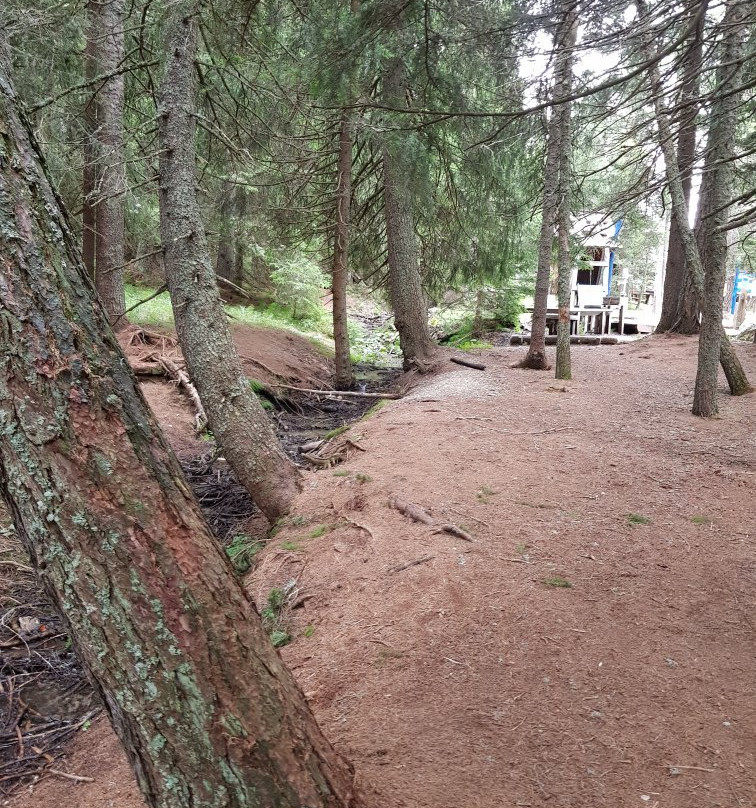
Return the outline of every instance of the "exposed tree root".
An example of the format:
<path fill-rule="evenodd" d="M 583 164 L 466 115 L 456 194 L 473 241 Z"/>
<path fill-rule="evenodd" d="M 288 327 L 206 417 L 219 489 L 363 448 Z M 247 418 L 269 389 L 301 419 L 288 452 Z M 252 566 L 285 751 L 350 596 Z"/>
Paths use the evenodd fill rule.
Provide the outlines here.
<path fill-rule="evenodd" d="M 529 350 L 524 358 L 519 362 L 511 367 L 538 370 L 550 370 L 551 367 L 547 360 L 545 353 L 540 351 L 531 351 Z"/>
<path fill-rule="evenodd" d="M 421 507 L 412 503 L 403 500 L 393 494 L 389 499 L 389 506 L 414 521 L 430 526 L 435 526 L 436 524 L 433 518 Z M 452 524 L 441 524 L 433 533 L 439 533 L 444 532 L 453 535 L 466 541 L 473 542 L 474 540 L 472 536 L 461 528 Z"/>

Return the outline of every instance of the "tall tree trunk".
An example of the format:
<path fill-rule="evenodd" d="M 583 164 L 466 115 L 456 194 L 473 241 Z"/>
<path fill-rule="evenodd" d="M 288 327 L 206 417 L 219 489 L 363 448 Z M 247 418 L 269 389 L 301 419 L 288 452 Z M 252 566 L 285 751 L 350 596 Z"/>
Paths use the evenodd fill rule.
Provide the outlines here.
<path fill-rule="evenodd" d="M 559 310 L 557 328 L 555 378 L 565 380 L 571 379 L 570 321 L 570 308 L 572 265 L 569 246 L 570 217 L 569 202 L 563 201 L 560 205 L 557 224 L 558 238 L 558 304 Z"/>
<path fill-rule="evenodd" d="M 648 70 L 660 146 L 665 159 L 665 171 L 671 199 L 673 216 L 677 223 L 685 251 L 686 263 L 699 300 L 704 298 L 705 275 L 704 266 L 695 235 L 689 224 L 688 207 L 684 196 L 680 172 L 673 144 L 669 116 L 663 105 L 663 91 L 658 65 L 654 61 L 653 30 L 646 33 L 645 58 L 651 63 Z M 742 395 L 753 391 L 722 325 L 722 306 L 720 293 L 718 323 L 719 359 L 728 381 L 732 395 Z M 736 74 L 741 74 L 742 62 L 734 67 L 723 62 L 720 71 L 725 71 L 725 77 L 737 85 Z M 648 17 L 646 0 L 635 0 L 641 19 Z M 710 350 L 710 333 L 707 327 L 707 337 L 702 344 L 704 348 Z M 705 377 L 711 378 L 711 368 L 707 358 L 705 365 Z M 733 95 L 723 99 L 721 93 L 717 96 L 716 103 L 729 102 Z M 743 14 L 743 4 L 738 5 L 736 0 L 736 7 Z M 702 343 L 699 337 L 699 362 Z M 713 327 L 714 317 L 707 322 Z M 727 9 L 732 11 L 732 3 Z M 709 114 L 714 115 L 714 110 Z"/>
<path fill-rule="evenodd" d="M 97 291 L 112 324 L 121 329 L 128 324 L 123 315 L 125 308 L 124 275 L 124 234 L 125 178 L 123 119 L 124 111 L 124 75 L 120 74 L 105 80 L 97 92 L 98 128 L 99 183 L 96 215 L 97 235 L 95 246 L 96 260 L 95 278 Z M 99 68 L 103 74 L 111 73 L 121 67 L 124 55 L 125 0 L 89 3 L 89 12 L 98 29 L 92 33 L 98 40 L 97 48 Z"/>
<path fill-rule="evenodd" d="M 687 270 L 684 246 L 675 217 L 672 217 L 669 234 L 661 316 L 655 333 L 671 332 L 685 334 L 694 334 L 699 332 L 699 311 L 698 297 Z M 690 207 L 693 171 L 696 149 L 696 120 L 698 112 L 698 98 L 703 54 L 704 13 L 700 13 L 696 27 L 687 43 L 682 70 L 682 81 L 679 102 L 681 109 L 678 125 L 679 131 L 677 142 L 677 164 L 680 171 L 683 193 L 686 203 Z M 702 4 L 693 8 L 691 12 L 694 16 L 699 14 L 700 6 L 708 5 L 708 0 L 703 0 Z"/>
<path fill-rule="evenodd" d="M 565 380 L 571 379 L 570 325 L 570 308 L 572 267 L 569 245 L 571 221 L 571 175 L 570 168 L 571 146 L 571 103 L 566 101 L 559 109 L 560 125 L 561 131 L 559 135 L 560 150 L 559 159 L 559 203 L 557 217 L 558 243 L 558 309 L 555 378 Z M 577 6 L 574 5 L 565 12 L 565 24 L 564 40 L 561 45 L 567 53 L 564 69 L 564 91 L 567 96 L 571 93 L 574 56 L 578 25 Z"/>
<path fill-rule="evenodd" d="M 383 139 L 383 165 L 384 197 L 388 254 L 388 289 L 395 320 L 395 326 L 399 334 L 405 369 L 415 368 L 421 371 L 427 370 L 435 348 L 429 332 L 427 309 L 418 263 L 418 253 L 412 206 L 411 170 L 404 133 L 395 131 L 385 133 Z M 405 66 L 400 56 L 394 56 L 386 60 L 382 74 L 382 98 L 385 105 L 398 108 L 406 105 L 407 80 Z"/>
<path fill-rule="evenodd" d="M 335 349 L 335 388 L 348 391 L 353 385 L 354 381 L 350 352 L 350 343 L 348 330 L 347 296 L 348 274 L 348 255 L 350 227 L 353 133 L 353 123 L 350 111 L 344 110 L 341 116 L 339 135 L 338 172 L 336 195 L 336 215 L 333 264 L 332 273 L 332 304 L 333 330 Z"/>
<path fill-rule="evenodd" d="M 210 427 L 225 457 L 260 509 L 272 522 L 287 512 L 300 488 L 300 474 L 283 453 L 271 424 L 246 379 L 229 329 L 209 255 L 207 242 L 196 194 L 195 160 L 194 79 L 193 61 L 196 50 L 196 0 L 184 1 L 176 4 L 168 34 L 167 65 L 159 93 L 160 173 L 160 225 L 165 254 L 166 280 L 171 297 L 178 337 L 190 373 L 207 413 Z"/>
<path fill-rule="evenodd" d="M 543 370 L 549 369 L 545 348 L 546 318 L 554 232 L 559 202 L 559 177 L 562 131 L 561 111 L 564 105 L 555 104 L 551 108 L 551 115 L 548 126 L 546 160 L 544 168 L 543 207 L 538 250 L 538 263 L 534 299 L 534 307 L 529 348 L 520 366 L 524 368 Z M 560 5 L 560 19 L 554 35 L 554 49 L 556 53 L 554 83 L 552 99 L 557 100 L 568 96 L 572 73 L 572 48 L 565 46 L 572 23 L 571 3 L 567 2 Z"/>
<path fill-rule="evenodd" d="M 730 361 L 734 353 L 723 331 L 722 322 L 723 301 L 728 245 L 727 231 L 732 195 L 732 161 L 736 151 L 735 139 L 740 93 L 730 89 L 739 85 L 743 72 L 744 46 L 747 31 L 744 25 L 748 12 L 742 0 L 728 0 L 722 24 L 723 31 L 719 64 L 716 77 L 718 91 L 712 102 L 701 199 L 701 225 L 704 236 L 703 261 L 705 272 L 701 303 L 702 315 L 699 342 L 698 365 L 692 412 L 697 415 L 710 416 L 718 413 L 717 396 L 717 378 L 723 336 L 731 350 L 724 353 L 723 367 L 730 382 L 730 374 L 737 373 L 737 367 Z"/>
<path fill-rule="evenodd" d="M 218 244 L 215 269 L 217 276 L 237 284 L 235 255 L 236 233 L 235 215 L 236 211 L 236 186 L 231 182 L 225 182 L 223 188 L 219 213 L 220 217 Z"/>
<path fill-rule="evenodd" d="M 47 592 L 65 619 L 71 636 L 125 748 L 147 803 L 154 808 L 340 808 L 355 806 L 350 769 L 324 739 L 298 687 L 270 643 L 252 605 L 213 538 L 171 452 L 131 373 L 78 257 L 71 230 L 44 172 L 28 126 L 20 117 L 8 74 L 9 60 L 0 43 L 0 141 L 5 159 L 0 161 L 0 315 L 4 337 L 0 357 L 0 491 Z"/>
<path fill-rule="evenodd" d="M 96 270 L 96 237 L 97 233 L 96 204 L 96 197 L 98 186 L 98 150 L 97 146 L 98 128 L 98 103 L 96 89 L 93 88 L 86 101 L 83 113 L 84 143 L 83 148 L 82 195 L 82 252 L 83 262 L 90 277 L 94 282 Z M 98 52 L 98 38 L 100 34 L 97 14 L 88 6 L 85 51 L 84 55 L 85 79 L 90 82 L 97 76 L 99 63 Z"/>
<path fill-rule="evenodd" d="M 239 286 L 243 286 L 245 279 L 245 271 L 244 264 L 246 252 L 245 224 L 247 215 L 248 205 L 248 197 L 246 189 L 238 186 L 236 189 L 235 200 L 235 225 L 232 282 Z"/>

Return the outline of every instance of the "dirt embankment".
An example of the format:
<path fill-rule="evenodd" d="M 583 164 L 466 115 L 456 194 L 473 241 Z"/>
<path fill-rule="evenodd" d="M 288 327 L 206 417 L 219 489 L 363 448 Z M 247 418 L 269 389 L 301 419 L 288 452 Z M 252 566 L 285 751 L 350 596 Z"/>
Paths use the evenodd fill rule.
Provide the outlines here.
<path fill-rule="evenodd" d="M 547 374 L 510 368 L 523 349 L 498 348 L 485 354 L 486 372 L 451 368 L 351 428 L 350 437 L 364 449 L 339 468 L 310 472 L 290 525 L 271 540 L 248 584 L 259 603 L 275 587 L 292 586 L 294 609 L 284 616 L 294 641 L 282 650 L 329 738 L 351 759 L 374 806 L 418 808 L 499 808 L 503 806 L 654 806 L 664 808 L 753 805 L 756 798 L 756 696 L 754 683 L 756 584 L 754 396 L 722 399 L 722 417 L 705 422 L 690 415 L 696 353 L 695 340 L 653 337 L 629 346 L 573 348 L 574 382 L 557 383 Z M 66 770 L 95 777 L 93 785 L 50 779 L 9 803 L 16 808 L 52 808 L 62 803 L 89 808 L 139 808 L 130 772 L 112 734 L 102 724 L 77 740 Z M 472 535 L 473 543 L 409 520 L 387 503 L 395 493 L 425 508 L 438 523 L 454 523 Z M 751 377 L 756 379 L 756 348 L 738 348 Z M 181 398 L 159 415 L 178 423 Z M 89 761 L 94 743 L 102 757 L 95 771 Z"/>

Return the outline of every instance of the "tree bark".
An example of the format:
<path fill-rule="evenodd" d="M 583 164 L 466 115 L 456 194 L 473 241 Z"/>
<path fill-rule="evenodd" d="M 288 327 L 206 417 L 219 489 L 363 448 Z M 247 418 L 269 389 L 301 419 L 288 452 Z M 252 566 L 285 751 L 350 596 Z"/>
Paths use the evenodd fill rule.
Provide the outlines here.
<path fill-rule="evenodd" d="M 412 208 L 411 167 L 408 157 L 404 132 L 385 132 L 383 139 L 383 165 L 384 195 L 388 257 L 388 290 L 406 370 L 416 368 L 422 372 L 428 369 L 435 347 L 429 333 L 427 307 L 418 262 L 418 253 Z M 386 59 L 382 74 L 382 102 L 389 107 L 406 106 L 407 86 L 405 65 L 399 55 Z"/>
<path fill-rule="evenodd" d="M 272 522 L 287 512 L 301 485 L 299 472 L 282 452 L 272 426 L 246 379 L 229 329 L 209 255 L 207 242 L 196 194 L 195 160 L 194 79 L 193 61 L 196 50 L 196 3 L 184 0 L 175 6 L 168 38 L 167 65 L 159 93 L 160 177 L 160 215 L 161 237 L 165 252 L 166 280 L 171 297 L 177 333 L 190 375 L 198 390 L 209 419 L 210 428 L 227 460 L 260 509 Z"/>
<path fill-rule="evenodd" d="M 717 382 L 720 357 L 729 382 L 748 385 L 744 374 L 738 379 L 738 362 L 733 363 L 734 351 L 723 331 L 722 322 L 723 296 L 728 248 L 727 227 L 732 196 L 732 160 L 736 150 L 735 138 L 740 93 L 730 91 L 732 87 L 737 87 L 743 72 L 746 10 L 742 0 L 728 0 L 722 24 L 723 31 L 719 64 L 716 75 L 717 93 L 712 102 L 701 198 L 701 227 L 704 234 L 703 261 L 705 271 L 701 304 L 702 314 L 699 341 L 698 365 L 692 412 L 705 417 L 717 414 Z M 726 343 L 723 351 L 723 338 Z"/>
<path fill-rule="evenodd" d="M 695 334 L 699 332 L 699 311 L 698 297 L 688 275 L 684 247 L 676 219 L 672 217 L 669 234 L 661 316 L 655 333 L 667 333 Z M 681 179 L 683 193 L 686 203 L 690 206 L 693 170 L 696 150 L 696 120 L 698 112 L 698 98 L 703 54 L 703 39 L 704 15 L 700 13 L 697 25 L 686 47 L 679 103 L 681 107 L 676 157 Z M 692 14 L 697 15 L 700 7 L 694 7 Z"/>
<path fill-rule="evenodd" d="M 571 178 L 570 167 L 571 145 L 571 103 L 566 101 L 558 110 L 560 127 L 559 142 L 560 146 L 559 161 L 559 203 L 557 217 L 558 243 L 558 312 L 555 379 L 567 380 L 571 378 L 570 320 L 569 316 L 570 308 L 572 267 L 569 245 L 571 218 Z M 573 66 L 578 23 L 577 6 L 573 5 L 565 13 L 564 28 L 564 37 L 561 47 L 567 51 L 564 68 L 564 91 L 567 96 L 571 95 Z"/>
<path fill-rule="evenodd" d="M 98 150 L 96 145 L 98 134 L 98 103 L 96 90 L 92 89 L 92 94 L 88 96 L 83 112 L 84 141 L 83 150 L 82 193 L 82 259 L 90 277 L 94 282 L 96 270 L 96 237 L 97 233 L 96 204 L 96 196 L 98 185 L 98 170 L 97 166 Z M 86 41 L 84 57 L 85 75 L 86 81 L 92 81 L 98 73 L 98 43 L 99 27 L 96 14 L 90 6 L 87 15 Z"/>
<path fill-rule="evenodd" d="M 705 294 L 705 279 L 704 266 L 695 235 L 689 224 L 687 203 L 684 196 L 680 172 L 672 139 L 669 114 L 663 107 L 663 91 L 658 65 L 653 62 L 654 50 L 652 42 L 653 32 L 649 30 L 646 35 L 645 58 L 651 63 L 648 70 L 660 146 L 665 159 L 665 171 L 671 199 L 673 216 L 677 223 L 685 251 L 686 263 L 699 300 L 703 299 Z M 718 316 L 719 346 L 720 361 L 726 374 L 732 395 L 743 395 L 753 390 L 722 326 L 722 306 L 720 293 Z M 641 19 L 647 16 L 647 6 L 645 0 L 635 0 Z M 711 377 L 710 362 L 706 359 L 704 372 L 706 379 Z M 721 70 L 731 69 L 725 76 L 731 76 L 734 68 L 723 63 Z M 707 338 L 703 343 L 705 349 L 710 350 L 709 333 L 707 328 Z M 721 98 L 721 94 L 716 97 L 719 102 L 731 100 Z M 699 362 L 702 342 L 699 337 Z M 734 70 L 739 73 L 743 63 Z M 707 407 L 711 410 L 712 404 L 709 400 Z"/>
<path fill-rule="evenodd" d="M 545 370 L 551 368 L 547 360 L 545 343 L 546 321 L 554 232 L 559 203 L 559 177 L 562 129 L 561 112 L 564 105 L 554 104 L 551 108 L 551 115 L 548 126 L 546 158 L 544 169 L 543 207 L 538 252 L 538 265 L 536 278 L 530 347 L 519 366 L 530 369 Z M 571 23 L 571 6 L 568 2 L 559 13 L 561 17 L 554 36 L 554 48 L 556 52 L 554 84 L 552 99 L 556 100 L 569 96 L 568 88 L 571 84 L 572 66 L 572 49 L 565 46 Z"/>
<path fill-rule="evenodd" d="M 234 196 L 235 186 L 229 182 L 225 182 L 223 189 L 219 212 L 220 216 L 218 245 L 215 271 L 218 276 L 237 284 L 235 277 L 235 229 L 234 225 L 235 203 Z"/>
<path fill-rule="evenodd" d="M 105 80 L 97 91 L 98 130 L 97 139 L 99 186 L 97 190 L 96 216 L 95 269 L 96 289 L 111 322 L 117 329 L 129 325 L 123 315 L 125 308 L 124 275 L 124 235 L 125 179 L 123 118 L 124 112 L 124 77 L 121 73 Z M 122 63 L 125 55 L 124 46 L 125 0 L 89 3 L 89 11 L 95 30 L 90 29 L 90 36 L 95 36 L 98 68 L 103 74 L 113 73 Z"/>
<path fill-rule="evenodd" d="M 351 112 L 344 110 L 341 116 L 339 135 L 338 174 L 336 194 L 336 214 L 333 267 L 332 272 L 332 304 L 333 330 L 335 349 L 335 388 L 348 391 L 354 384 L 348 329 L 347 296 L 349 235 L 352 192 L 351 187 L 352 171 L 353 127 Z"/>
<path fill-rule="evenodd" d="M 213 538 L 171 452 L 139 390 L 80 261 L 69 224 L 48 181 L 27 123 L 21 118 L 8 75 L 9 60 L 0 43 L 0 324 L 4 336 L 0 358 L 0 491 L 49 596 L 57 606 L 128 755 L 148 805 L 157 808 L 341 808 L 356 805 L 350 769 L 323 737 L 298 687 L 270 643 L 252 605 Z"/>

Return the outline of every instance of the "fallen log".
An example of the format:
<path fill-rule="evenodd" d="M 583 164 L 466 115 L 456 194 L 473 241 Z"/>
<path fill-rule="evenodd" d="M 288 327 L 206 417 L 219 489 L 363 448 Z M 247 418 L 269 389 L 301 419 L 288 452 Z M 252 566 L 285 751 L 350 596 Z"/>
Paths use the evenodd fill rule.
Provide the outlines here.
<path fill-rule="evenodd" d="M 486 369 L 486 365 L 476 362 L 469 360 L 462 359 L 457 357 L 450 357 L 450 361 L 456 364 L 466 367 L 483 371 Z"/>
<path fill-rule="evenodd" d="M 570 335 L 570 343 L 577 345 L 614 345 L 619 343 L 618 337 L 606 335 Z M 530 344 L 530 335 L 513 334 L 510 339 L 510 345 L 515 346 Z M 555 345 L 557 340 L 556 335 L 546 335 L 545 342 L 546 345 Z"/>

